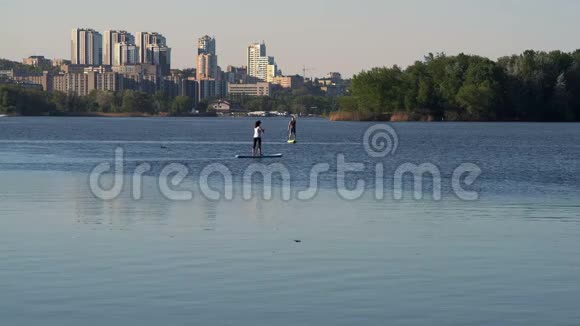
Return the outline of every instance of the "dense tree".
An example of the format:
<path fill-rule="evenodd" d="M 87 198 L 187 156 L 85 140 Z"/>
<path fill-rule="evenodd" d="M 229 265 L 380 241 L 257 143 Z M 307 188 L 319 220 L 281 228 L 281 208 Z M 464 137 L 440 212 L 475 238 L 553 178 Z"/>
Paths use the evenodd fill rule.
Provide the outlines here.
<path fill-rule="evenodd" d="M 136 112 L 150 114 L 155 114 L 155 108 L 153 104 L 149 95 L 143 92 L 135 91 L 131 90 L 127 90 L 123 92 L 122 106 L 123 112 L 128 113 L 134 113 Z"/>
<path fill-rule="evenodd" d="M 159 112 L 168 112 L 171 102 L 170 98 L 168 97 L 166 93 L 161 91 L 157 91 L 153 96 L 154 106 L 156 111 Z"/>
<path fill-rule="evenodd" d="M 92 91 L 88 96 L 84 97 L 58 92 L 49 93 L 12 84 L 0 85 L 0 113 L 5 114 L 33 115 L 56 114 L 99 113 L 139 113 L 152 115 L 162 112 L 169 112 L 177 114 L 189 113 L 193 106 L 193 98 L 180 96 L 171 99 L 162 92 L 158 92 L 152 96 L 142 92 L 127 90 L 121 92 L 99 91 Z"/>
<path fill-rule="evenodd" d="M 190 97 L 184 96 L 179 96 L 174 99 L 174 100 L 172 104 L 170 113 L 173 114 L 185 114 L 190 113 L 193 107 L 193 101 Z"/>
<path fill-rule="evenodd" d="M 38 90 L 24 88 L 16 86 L 5 86 L 0 86 L 0 112 L 9 114 L 32 115 L 40 115 L 49 113 L 55 110 L 55 105 L 49 101 L 46 93 Z"/>
<path fill-rule="evenodd" d="M 90 110 L 92 112 L 100 112 L 107 113 L 116 112 L 117 109 L 115 104 L 115 97 L 114 92 L 109 91 L 105 91 L 95 90 L 90 93 L 88 98 L 89 102 Z"/>
<path fill-rule="evenodd" d="M 233 103 L 238 104 L 250 111 L 272 111 L 311 114 L 324 114 L 338 109 L 337 99 L 331 97 L 319 95 L 315 92 L 310 92 L 308 88 L 300 88 L 295 90 L 283 89 L 274 89 L 270 97 L 256 97 L 230 98 L 229 101 Z"/>
<path fill-rule="evenodd" d="M 206 99 L 200 100 L 196 107 L 196 110 L 203 113 L 207 112 L 208 107 L 209 105 L 209 101 Z"/>
<path fill-rule="evenodd" d="M 462 54 L 455 56 L 447 56 L 443 54 L 430 54 L 420 61 L 403 70 L 396 66 L 391 68 L 377 68 L 362 72 L 353 78 L 351 88 L 351 96 L 340 100 L 340 110 L 376 114 L 426 111 L 432 115 L 454 120 L 517 120 L 572 121 L 580 119 L 580 51 L 565 53 L 560 51 L 546 52 L 527 51 L 520 55 L 502 58 L 495 62 L 482 57 Z"/>

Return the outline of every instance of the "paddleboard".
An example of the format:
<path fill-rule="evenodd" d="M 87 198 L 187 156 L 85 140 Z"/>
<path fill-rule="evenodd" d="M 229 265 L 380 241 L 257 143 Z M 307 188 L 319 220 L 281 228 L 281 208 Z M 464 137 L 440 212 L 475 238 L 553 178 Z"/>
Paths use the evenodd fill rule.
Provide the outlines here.
<path fill-rule="evenodd" d="M 297 142 L 297 140 L 288 140 L 288 143 L 292 144 L 296 144 Z"/>
<path fill-rule="evenodd" d="M 270 155 L 255 156 L 249 155 L 238 155 L 234 156 L 237 158 L 244 159 L 251 159 L 270 158 L 279 158 L 283 157 L 283 154 L 274 154 Z"/>

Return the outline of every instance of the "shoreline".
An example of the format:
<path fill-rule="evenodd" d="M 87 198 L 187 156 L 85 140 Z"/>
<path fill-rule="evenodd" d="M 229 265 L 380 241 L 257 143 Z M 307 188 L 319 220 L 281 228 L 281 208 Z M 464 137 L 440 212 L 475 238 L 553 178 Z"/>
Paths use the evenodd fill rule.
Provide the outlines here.
<path fill-rule="evenodd" d="M 337 111 L 329 114 L 326 118 L 332 122 L 432 122 L 436 123 L 453 122 L 471 122 L 475 123 L 479 122 L 498 123 L 502 122 L 507 123 L 580 123 L 580 121 L 552 120 L 532 120 L 498 119 L 463 119 L 459 118 L 455 119 L 446 119 L 442 116 L 438 116 L 425 112 L 402 112 L 375 114 L 356 112 Z"/>
<path fill-rule="evenodd" d="M 60 112 L 56 113 L 51 113 L 46 116 L 61 117 L 107 117 L 111 118 L 122 117 L 150 118 L 163 117 L 215 117 L 218 116 L 214 113 L 190 114 L 169 114 L 165 113 L 157 114 L 147 114 L 138 112 L 128 113 L 102 113 L 98 112 L 78 113 L 63 113 Z"/>
<path fill-rule="evenodd" d="M 178 114 L 174 115 L 165 113 L 159 114 L 146 114 L 137 112 L 131 113 L 111 113 L 89 112 L 70 113 L 66 112 L 52 112 L 52 113 L 41 115 L 31 115 L 9 114 L 0 114 L 0 118 L 3 117 L 67 117 L 91 117 L 124 118 L 128 117 L 141 118 L 148 118 L 171 117 L 217 117 L 218 115 L 214 113 L 192 114 Z"/>
<path fill-rule="evenodd" d="M 342 121 L 349 121 L 370 122 L 374 121 L 381 122 L 436 122 L 445 121 L 443 118 L 425 111 L 406 112 L 384 113 L 379 114 L 373 113 L 356 112 L 338 111 L 329 114 L 328 119 L 333 122 Z"/>
<path fill-rule="evenodd" d="M 443 123 L 448 122 L 499 123 L 580 123 L 580 121 L 537 120 L 502 120 L 498 119 L 490 120 L 464 120 L 460 119 L 454 120 L 436 119 L 433 115 L 416 113 L 398 113 L 392 114 L 388 113 L 380 114 L 370 114 L 355 112 L 342 112 L 338 111 L 325 115 L 310 117 L 306 116 L 299 119 L 310 119 L 315 118 L 324 119 L 333 122 L 389 122 L 393 123 L 398 122 L 426 122 Z M 159 114 L 146 114 L 137 112 L 133 113 L 110 113 L 88 112 L 72 113 L 55 112 L 43 115 L 0 114 L 0 118 L 25 117 L 57 117 L 80 118 L 180 118 L 258 118 L 249 116 L 221 116 L 215 113 L 191 114 L 183 114 L 173 115 L 165 113 Z M 271 117 L 274 118 L 285 118 L 283 117 Z M 267 117 L 259 117 L 263 119 Z"/>

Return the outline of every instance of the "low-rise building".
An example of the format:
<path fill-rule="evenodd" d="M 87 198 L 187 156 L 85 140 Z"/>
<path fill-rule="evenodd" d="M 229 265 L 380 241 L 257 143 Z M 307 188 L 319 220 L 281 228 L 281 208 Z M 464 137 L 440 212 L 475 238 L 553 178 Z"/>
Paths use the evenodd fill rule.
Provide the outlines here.
<path fill-rule="evenodd" d="M 342 77 L 340 73 L 338 72 L 331 72 L 327 74 L 326 78 L 331 79 L 334 83 L 338 83 L 342 81 Z"/>
<path fill-rule="evenodd" d="M 89 93 L 94 90 L 117 91 L 123 89 L 122 84 L 122 76 L 116 73 L 112 72 L 106 72 L 102 73 L 98 72 L 88 72 L 87 75 L 87 88 Z"/>
<path fill-rule="evenodd" d="M 8 69 L 10 70 L 0 70 L 0 77 L 9 78 L 13 78 L 15 74 L 13 69 Z"/>
<path fill-rule="evenodd" d="M 181 84 L 181 86 L 180 95 L 189 97 L 193 99 L 193 104 L 196 105 L 199 103 L 199 86 L 197 81 L 193 78 L 188 78 L 186 79 L 182 79 Z"/>
<path fill-rule="evenodd" d="M 4 83 L 19 84 L 40 89 L 49 92 L 61 92 L 71 95 L 86 96 L 95 90 L 109 91 L 114 92 L 126 90 L 132 90 L 141 91 L 152 95 L 159 91 L 164 92 L 170 99 L 179 96 L 186 96 L 193 99 L 194 105 L 199 102 L 200 89 L 197 81 L 193 78 L 184 78 L 178 75 L 162 77 L 155 66 L 147 65 L 114 67 L 123 73 L 112 71 L 110 66 L 69 65 L 65 68 L 66 72 L 62 72 L 56 75 L 46 71 L 41 74 L 20 74 L 12 70 L 0 71 L 0 79 Z M 204 84 L 211 96 L 220 97 L 225 96 L 228 84 L 224 81 L 214 82 Z"/>
<path fill-rule="evenodd" d="M 123 90 L 123 80 L 119 74 L 112 72 L 105 72 L 103 73 L 94 71 L 96 72 L 78 73 L 70 73 L 57 75 L 50 78 L 51 88 L 49 91 L 56 91 L 78 96 L 88 96 L 93 90 L 116 91 Z"/>
<path fill-rule="evenodd" d="M 262 82 L 254 84 L 228 84 L 228 93 L 231 97 L 238 98 L 248 97 L 265 96 L 270 96 L 271 92 L 271 84 L 266 82 Z"/>
<path fill-rule="evenodd" d="M 217 98 L 219 98 L 227 96 L 228 88 L 226 80 L 205 79 L 198 81 L 199 87 L 199 100 Z"/>
<path fill-rule="evenodd" d="M 40 85 L 41 89 L 45 91 L 52 92 L 53 90 L 53 77 L 50 73 L 45 71 L 43 74 L 33 75 L 24 75 L 14 76 L 13 79 L 17 82 L 25 82 Z"/>
<path fill-rule="evenodd" d="M 229 114 L 231 111 L 232 105 L 230 102 L 222 100 L 218 100 L 218 101 L 213 102 L 208 105 L 208 110 L 217 112 L 219 114 Z"/>
<path fill-rule="evenodd" d="M 304 81 L 303 77 L 298 75 L 293 75 L 295 76 L 278 76 L 274 78 L 272 84 L 277 85 L 278 85 L 283 88 L 292 89 L 300 88 L 304 85 Z"/>
<path fill-rule="evenodd" d="M 43 66 L 51 66 L 52 64 L 51 60 L 47 59 L 43 56 L 31 56 L 23 59 L 23 64 L 32 66 L 36 67 Z"/>
<path fill-rule="evenodd" d="M 53 59 L 52 62 L 52 66 L 55 67 L 60 67 L 66 65 L 70 65 L 71 63 L 71 61 L 70 60 L 62 59 Z"/>
<path fill-rule="evenodd" d="M 66 75 L 62 74 L 58 75 L 57 75 L 52 78 L 53 87 L 53 91 L 58 92 L 67 93 L 67 80 Z"/>
<path fill-rule="evenodd" d="M 70 73 L 74 74 L 83 73 L 85 72 L 85 68 L 89 67 L 86 65 L 68 64 L 69 65 L 64 65 L 60 67 L 61 71 L 65 73 L 66 74 Z"/>
<path fill-rule="evenodd" d="M 160 67 L 155 65 L 149 64 L 138 64 L 134 65 L 113 66 L 111 71 L 123 74 L 127 74 L 154 75 L 161 75 Z"/>

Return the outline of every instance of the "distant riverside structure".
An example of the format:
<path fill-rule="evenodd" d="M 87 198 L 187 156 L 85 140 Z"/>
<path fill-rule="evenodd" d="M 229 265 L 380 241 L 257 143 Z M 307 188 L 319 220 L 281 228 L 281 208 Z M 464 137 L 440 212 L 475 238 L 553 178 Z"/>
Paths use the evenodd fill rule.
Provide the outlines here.
<path fill-rule="evenodd" d="M 18 75 L 11 71 L 0 71 L 0 77 L 4 76 L 10 80 L 20 84 L 35 85 L 46 92 L 62 92 L 70 95 L 87 96 L 94 90 L 109 91 L 117 91 L 132 90 L 145 92 L 149 94 L 153 94 L 158 91 L 163 91 L 170 99 L 179 96 L 186 96 L 192 98 L 193 102 L 198 104 L 199 86 L 197 81 L 176 76 L 161 76 L 157 74 L 158 67 L 150 65 L 140 65 L 130 66 L 113 66 L 111 72 L 111 66 L 103 66 L 99 67 L 79 65 L 69 66 L 64 73 L 54 75 L 46 71 L 41 74 Z"/>
<path fill-rule="evenodd" d="M 330 79 L 331 81 L 335 83 L 340 83 L 338 82 L 342 81 L 342 77 L 341 73 L 337 72 L 331 72 L 327 74 L 326 79 Z"/>
<path fill-rule="evenodd" d="M 71 41 L 71 63 L 79 65 L 101 65 L 103 61 L 103 39 L 100 33 L 92 29 L 77 28 L 72 30 Z"/>
<path fill-rule="evenodd" d="M 228 92 L 231 98 L 236 98 L 250 97 L 263 96 L 270 96 L 271 90 L 271 84 L 266 82 L 261 82 L 254 84 L 228 84 Z"/>
<path fill-rule="evenodd" d="M 344 82 L 340 73 L 336 72 L 329 72 L 325 78 L 321 78 L 315 79 L 313 85 L 320 88 L 320 90 L 326 94 L 326 96 L 336 97 L 337 96 L 341 96 L 345 94 L 347 89 L 347 85 Z"/>
<path fill-rule="evenodd" d="M 251 78 L 248 76 L 247 71 L 247 67 L 244 66 L 238 67 L 231 65 L 227 67 L 227 71 L 225 73 L 225 79 L 226 79 L 228 83 L 234 84 L 238 84 L 251 83 Z"/>
<path fill-rule="evenodd" d="M 126 31 L 107 30 L 104 34 L 104 46 L 103 65 L 116 65 L 116 61 L 118 62 L 123 60 L 117 57 L 121 49 L 117 49 L 117 45 L 122 43 L 129 47 L 133 46 L 136 50 L 135 39 L 133 35 Z"/>
<path fill-rule="evenodd" d="M 213 38 L 206 35 L 198 40 L 198 45 L 196 71 L 196 80 L 209 79 L 219 79 L 218 58 L 216 52 L 216 40 Z"/>
<path fill-rule="evenodd" d="M 48 59 L 47 59 L 43 56 L 31 56 L 23 59 L 23 64 L 32 66 L 36 67 L 41 66 L 48 66 L 52 65 L 52 61 Z"/>
<path fill-rule="evenodd" d="M 304 84 L 304 79 L 303 77 L 298 75 L 293 75 L 295 76 L 275 76 L 272 82 L 273 85 L 278 85 L 283 88 L 292 89 L 298 88 L 303 86 Z"/>
<path fill-rule="evenodd" d="M 216 98 L 223 97 L 227 95 L 228 87 L 228 83 L 224 80 L 208 79 L 197 80 L 199 87 L 199 91 L 198 98 L 201 100 L 211 98 Z"/>
<path fill-rule="evenodd" d="M 266 50 L 266 46 L 264 42 L 260 43 L 253 43 L 248 46 L 247 53 L 247 71 L 248 75 L 262 81 L 267 81 L 271 82 L 273 78 L 279 75 L 279 73 L 274 57 L 267 56 Z"/>
<path fill-rule="evenodd" d="M 144 64 L 150 64 L 157 65 L 161 67 L 162 74 L 168 75 L 170 71 L 171 61 L 171 49 L 167 46 L 165 37 L 159 33 L 151 32 L 137 32 L 136 44 L 139 54 L 139 63 Z"/>
<path fill-rule="evenodd" d="M 55 67 L 59 67 L 65 65 L 70 65 L 71 63 L 71 61 L 70 60 L 62 59 L 52 59 L 52 65 Z"/>

